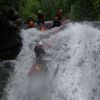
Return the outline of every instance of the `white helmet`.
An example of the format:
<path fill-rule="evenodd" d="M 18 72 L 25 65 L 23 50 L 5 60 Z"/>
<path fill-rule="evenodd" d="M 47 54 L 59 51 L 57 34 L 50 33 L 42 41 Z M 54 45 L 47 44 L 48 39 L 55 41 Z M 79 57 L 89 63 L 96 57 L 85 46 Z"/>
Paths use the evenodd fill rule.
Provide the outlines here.
<path fill-rule="evenodd" d="M 37 44 L 42 46 L 43 44 L 43 42 L 41 41 Z"/>
<path fill-rule="evenodd" d="M 38 13 L 41 13 L 43 11 L 39 10 Z"/>
<path fill-rule="evenodd" d="M 61 12 L 64 10 L 60 9 L 60 13 Z"/>

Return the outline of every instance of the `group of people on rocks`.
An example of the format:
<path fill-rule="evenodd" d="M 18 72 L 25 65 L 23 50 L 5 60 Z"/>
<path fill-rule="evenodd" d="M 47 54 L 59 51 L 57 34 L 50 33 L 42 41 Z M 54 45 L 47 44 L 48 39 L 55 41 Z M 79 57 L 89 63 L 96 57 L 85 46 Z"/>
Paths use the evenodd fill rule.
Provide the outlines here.
<path fill-rule="evenodd" d="M 32 28 L 38 26 L 39 26 L 40 30 L 46 30 L 47 29 L 44 24 L 45 18 L 45 17 L 41 10 L 39 10 L 37 14 L 37 20 L 34 19 L 36 18 L 30 17 L 28 18 L 27 22 L 27 26 L 28 28 Z M 61 25 L 61 21 L 63 18 L 63 11 L 64 10 L 60 9 L 56 11 L 58 12 L 56 13 L 54 18 L 53 21 L 53 26 L 52 24 L 51 28 L 58 27 Z M 35 24 L 37 21 L 37 25 Z"/>
<path fill-rule="evenodd" d="M 43 47 L 44 47 L 44 43 L 42 41 L 38 41 L 40 42 L 36 43 L 34 50 L 36 57 L 36 62 L 35 66 L 34 63 L 29 73 L 31 73 L 33 71 L 40 71 L 41 67 L 40 64 L 41 66 L 41 60 L 44 55 L 45 57 L 46 52 Z M 61 9 L 59 9 L 56 14 L 54 18 L 52 27 L 51 28 L 57 27 L 61 26 L 61 23 L 63 19 L 63 10 Z M 45 27 L 44 23 L 45 19 L 44 21 L 45 18 L 41 11 L 38 11 L 37 20 L 37 24 L 41 29 Z M 28 27 L 30 28 L 35 27 L 34 22 L 35 24 L 35 20 L 31 18 L 31 19 L 28 20 Z M 44 68 L 43 65 L 42 67 Z"/>

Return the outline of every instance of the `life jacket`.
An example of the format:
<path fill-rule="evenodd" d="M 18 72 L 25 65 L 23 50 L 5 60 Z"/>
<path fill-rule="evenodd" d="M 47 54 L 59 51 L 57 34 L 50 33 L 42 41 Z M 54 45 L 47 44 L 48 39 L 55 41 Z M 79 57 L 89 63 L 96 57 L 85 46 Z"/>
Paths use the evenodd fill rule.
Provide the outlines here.
<path fill-rule="evenodd" d="M 60 19 L 62 19 L 63 14 L 62 13 L 61 11 L 57 11 L 56 16 L 57 17 Z"/>
<path fill-rule="evenodd" d="M 28 28 L 31 28 L 35 27 L 34 23 L 35 22 L 31 21 L 29 22 L 28 23 Z"/>

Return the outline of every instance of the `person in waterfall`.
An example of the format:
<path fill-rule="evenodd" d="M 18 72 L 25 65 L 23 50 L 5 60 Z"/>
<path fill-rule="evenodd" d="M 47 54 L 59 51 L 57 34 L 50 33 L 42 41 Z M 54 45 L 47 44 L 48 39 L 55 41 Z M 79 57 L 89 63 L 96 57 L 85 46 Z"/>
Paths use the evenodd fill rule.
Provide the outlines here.
<path fill-rule="evenodd" d="M 39 10 L 38 12 L 37 19 L 37 23 L 39 27 L 41 24 L 44 25 L 44 16 L 41 10 Z"/>
<path fill-rule="evenodd" d="M 28 74 L 28 75 L 32 75 L 34 71 L 35 72 L 40 72 L 38 71 L 42 70 L 43 66 L 43 63 L 42 58 L 45 54 L 46 53 L 43 47 L 43 41 L 42 43 L 41 41 L 37 43 L 34 49 L 34 50 L 36 57 L 36 64 L 33 64 Z"/>
<path fill-rule="evenodd" d="M 34 49 L 34 50 L 36 57 L 36 58 L 40 58 L 45 55 L 46 52 L 45 51 L 43 47 L 43 42 L 41 41 L 37 43 Z"/>

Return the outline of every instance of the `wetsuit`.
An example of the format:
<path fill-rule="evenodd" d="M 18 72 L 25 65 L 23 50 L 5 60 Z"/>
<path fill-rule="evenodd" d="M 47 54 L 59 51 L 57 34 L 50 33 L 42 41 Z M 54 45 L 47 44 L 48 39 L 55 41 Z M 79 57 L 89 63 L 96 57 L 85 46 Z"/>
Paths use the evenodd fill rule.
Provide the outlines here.
<path fill-rule="evenodd" d="M 58 20 L 54 20 L 52 28 L 61 26 L 61 22 Z"/>
<path fill-rule="evenodd" d="M 45 54 L 45 52 L 43 48 L 38 46 L 37 45 L 34 49 L 36 56 L 36 57 L 40 57 Z"/>
<path fill-rule="evenodd" d="M 38 15 L 38 19 L 37 17 L 38 21 L 38 25 L 43 24 L 44 24 L 44 17 L 40 12 Z"/>

